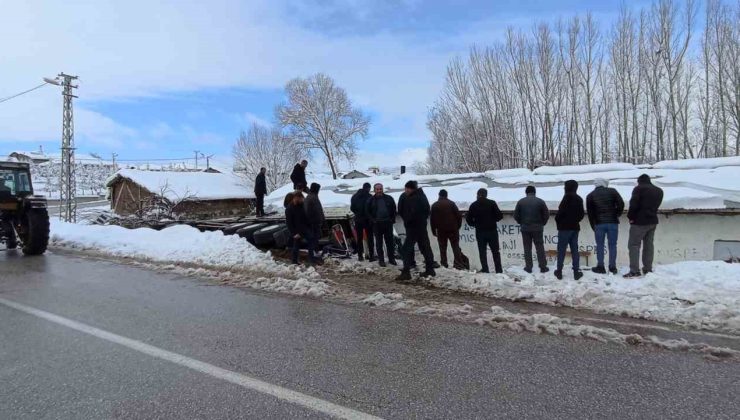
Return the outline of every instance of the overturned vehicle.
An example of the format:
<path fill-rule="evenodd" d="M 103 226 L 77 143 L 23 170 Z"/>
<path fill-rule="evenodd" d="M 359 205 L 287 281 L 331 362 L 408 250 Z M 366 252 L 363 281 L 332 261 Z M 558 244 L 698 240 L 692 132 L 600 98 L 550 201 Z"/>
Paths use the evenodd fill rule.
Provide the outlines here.
<path fill-rule="evenodd" d="M 25 255 L 40 255 L 46 251 L 49 238 L 49 219 L 46 198 L 42 196 L 34 196 L 29 164 L 25 163 L 0 161 L 0 243 L 4 243 L 8 249 L 21 248 Z"/>

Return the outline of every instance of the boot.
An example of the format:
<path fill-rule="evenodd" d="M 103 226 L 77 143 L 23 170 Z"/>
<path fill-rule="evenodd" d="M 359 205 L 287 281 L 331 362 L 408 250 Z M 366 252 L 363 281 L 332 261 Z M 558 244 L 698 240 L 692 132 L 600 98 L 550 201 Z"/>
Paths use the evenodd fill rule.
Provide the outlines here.
<path fill-rule="evenodd" d="M 374 255 L 370 255 L 369 259 L 368 260 L 369 262 L 373 262 L 377 261 L 377 259 Z"/>
<path fill-rule="evenodd" d="M 545 273 L 549 271 L 549 268 L 547 267 L 541 267 L 540 270 L 541 273 Z"/>
<path fill-rule="evenodd" d="M 387 266 L 385 262 L 386 261 L 381 260 L 380 262 L 379 260 L 379 266 L 381 267 L 385 267 Z"/>
<path fill-rule="evenodd" d="M 556 270 L 555 270 L 553 274 L 558 280 L 562 280 L 562 271 L 558 269 Z"/>
<path fill-rule="evenodd" d="M 359 262 L 363 262 L 365 259 L 363 255 L 362 254 L 358 254 L 358 260 Z"/>
<path fill-rule="evenodd" d="M 410 281 L 412 278 L 409 270 L 402 270 L 400 274 L 395 279 L 396 282 L 399 282 Z"/>
<path fill-rule="evenodd" d="M 618 274 L 618 270 L 616 266 L 612 266 L 608 268 L 610 273 L 615 275 Z"/>
<path fill-rule="evenodd" d="M 436 275 L 434 268 L 429 267 L 431 268 L 427 268 L 424 272 L 420 274 L 420 277 L 424 278 L 429 277 L 435 277 Z"/>
<path fill-rule="evenodd" d="M 583 276 L 583 272 L 579 270 L 574 270 L 574 279 L 576 280 L 580 280 Z"/>
<path fill-rule="evenodd" d="M 531 274 L 532 272 L 532 268 L 526 268 L 525 266 L 524 271 Z"/>
<path fill-rule="evenodd" d="M 622 277 L 626 279 L 634 278 L 638 278 L 642 276 L 643 275 L 639 272 L 629 272 Z"/>
<path fill-rule="evenodd" d="M 606 274 L 606 270 L 605 270 L 604 266 L 597 266 L 593 268 L 592 267 L 592 272 L 598 274 Z"/>
<path fill-rule="evenodd" d="M 397 265 L 397 263 L 395 259 L 389 259 L 388 262 L 388 264 L 395 266 Z"/>

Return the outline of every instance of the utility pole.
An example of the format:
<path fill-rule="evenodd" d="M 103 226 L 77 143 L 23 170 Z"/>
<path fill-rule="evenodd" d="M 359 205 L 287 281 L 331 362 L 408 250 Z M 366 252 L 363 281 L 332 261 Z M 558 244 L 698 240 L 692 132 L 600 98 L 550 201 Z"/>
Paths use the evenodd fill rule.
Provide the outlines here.
<path fill-rule="evenodd" d="M 112 163 L 113 171 L 116 172 L 117 172 L 116 159 L 118 155 L 117 153 L 112 153 Z"/>
<path fill-rule="evenodd" d="M 195 168 L 197 171 L 198 167 L 198 162 L 200 151 L 198 150 L 196 150 L 194 151 L 195 155 Z"/>
<path fill-rule="evenodd" d="M 62 78 L 63 96 L 63 116 L 62 137 L 61 158 L 62 164 L 60 180 L 60 219 L 66 222 L 76 223 L 76 212 L 77 208 L 76 195 L 76 187 L 74 145 L 73 98 L 78 97 L 73 94 L 73 90 L 79 87 L 71 83 L 79 77 L 61 73 L 57 76 Z"/>
<path fill-rule="evenodd" d="M 210 157 L 211 159 L 214 155 L 213 154 L 211 155 L 206 156 L 207 166 L 206 165 L 206 169 L 207 171 L 210 167 Z"/>

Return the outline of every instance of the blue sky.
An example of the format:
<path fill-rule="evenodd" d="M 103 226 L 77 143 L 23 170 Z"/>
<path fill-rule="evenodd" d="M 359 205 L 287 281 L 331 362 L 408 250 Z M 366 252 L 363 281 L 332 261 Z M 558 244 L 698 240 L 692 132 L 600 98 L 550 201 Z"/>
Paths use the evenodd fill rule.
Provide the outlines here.
<path fill-rule="evenodd" d="M 8 4 L 0 18 L 0 37 L 5 43 L 0 63 L 3 73 L 0 98 L 36 85 L 42 78 L 62 71 L 80 75 L 79 99 L 75 109 L 77 150 L 138 160 L 191 157 L 195 149 L 228 161 L 235 138 L 252 123 L 270 123 L 274 108 L 282 99 L 282 87 L 291 78 L 324 71 L 345 88 L 353 101 L 373 117 L 369 138 L 361 144 L 359 169 L 370 164 L 399 165 L 423 158 L 429 135 L 425 127 L 426 114 L 441 89 L 446 64 L 456 55 L 464 54 L 473 43 L 485 45 L 499 39 L 508 25 L 528 29 L 541 20 L 551 21 L 591 10 L 606 28 L 618 12 L 621 1 L 545 0 L 454 1 L 268 0 L 240 1 L 93 1 L 47 2 L 32 0 Z M 58 150 L 61 119 L 61 99 L 57 87 L 49 86 L 0 105 L 0 152 L 34 149 Z M 648 2 L 627 2 L 628 6 L 637 9 Z"/>

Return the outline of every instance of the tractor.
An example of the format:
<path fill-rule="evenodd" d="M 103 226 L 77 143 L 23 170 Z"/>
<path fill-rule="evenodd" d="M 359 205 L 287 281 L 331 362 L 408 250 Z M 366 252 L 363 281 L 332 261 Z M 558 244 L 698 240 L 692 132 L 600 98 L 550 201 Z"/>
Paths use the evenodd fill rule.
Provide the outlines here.
<path fill-rule="evenodd" d="M 20 247 L 25 255 L 41 255 L 46 251 L 49 239 L 49 232 L 50 228 L 46 197 L 34 195 L 31 179 L 30 167 L 29 163 L 0 161 L 0 243 L 4 243 L 8 249 L 15 249 Z"/>

